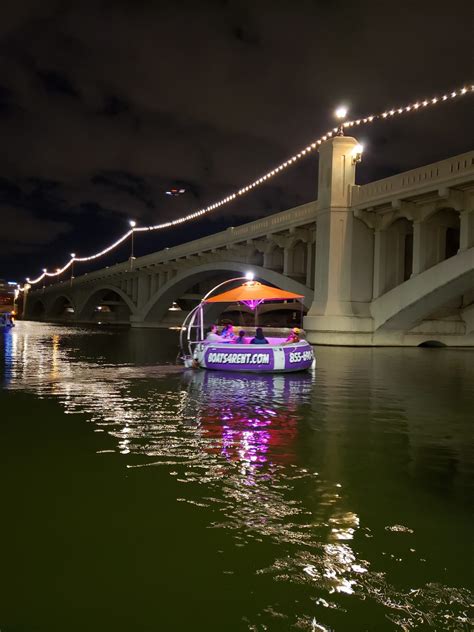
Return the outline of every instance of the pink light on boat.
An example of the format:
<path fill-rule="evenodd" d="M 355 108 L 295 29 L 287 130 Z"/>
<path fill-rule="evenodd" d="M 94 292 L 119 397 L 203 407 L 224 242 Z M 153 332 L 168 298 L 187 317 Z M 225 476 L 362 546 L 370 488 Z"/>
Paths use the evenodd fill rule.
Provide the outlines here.
<path fill-rule="evenodd" d="M 248 306 L 251 310 L 255 310 L 258 306 L 259 305 L 264 302 L 264 299 L 256 300 L 258 299 L 248 299 L 250 300 L 246 300 L 240 301 L 244 304 Z"/>

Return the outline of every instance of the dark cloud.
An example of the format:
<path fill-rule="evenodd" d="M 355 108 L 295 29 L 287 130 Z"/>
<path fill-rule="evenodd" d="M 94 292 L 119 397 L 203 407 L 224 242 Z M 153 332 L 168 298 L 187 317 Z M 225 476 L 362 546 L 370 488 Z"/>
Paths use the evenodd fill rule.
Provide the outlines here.
<path fill-rule="evenodd" d="M 10 207 L 2 205 L 2 223 L 4 232 L 0 241 L 0 247 L 4 256 L 20 256 L 25 254 L 43 252 L 44 248 L 51 245 L 58 238 L 63 236 L 71 230 L 71 225 L 66 222 L 46 219 L 27 209 L 18 207 Z"/>
<path fill-rule="evenodd" d="M 0 233 L 0 274 L 28 274 L 44 265 L 56 266 L 69 251 L 94 251 L 123 229 L 129 217 L 153 223 L 185 213 L 248 182 L 332 126 L 331 113 L 336 103 L 346 101 L 355 117 L 458 86 L 472 74 L 470 4 L 462 0 L 443 5 L 422 0 L 407 7 L 387 2 L 321 2 L 310 0 L 268 2 L 224 1 L 165 3 L 144 0 L 80 2 L 53 0 L 24 1 L 3 7 L 0 28 L 0 123 L 1 153 L 0 212 L 10 218 Z M 362 182 L 468 150 L 472 134 L 471 101 L 465 100 L 395 121 L 379 122 L 357 134 L 368 147 L 358 176 Z M 146 247 L 152 248 L 303 202 L 316 197 L 317 160 L 313 157 L 244 200 L 191 229 L 151 238 Z M 184 196 L 170 199 L 163 192 L 177 182 L 188 190 Z M 14 226 L 24 221 L 27 241 Z M 30 230 L 41 225 L 51 230 L 49 242 L 43 230 Z M 26 250 L 35 255 L 17 257 Z"/>
<path fill-rule="evenodd" d="M 99 111 L 106 116 L 117 116 L 121 114 L 129 112 L 130 108 L 128 104 L 122 99 L 118 97 L 114 96 L 107 96 L 104 100 L 104 104 L 103 109 Z"/>
<path fill-rule="evenodd" d="M 77 98 L 80 95 L 67 77 L 57 72 L 49 70 L 38 70 L 37 72 L 38 76 L 47 92 L 54 95 L 55 94 L 64 95 Z"/>

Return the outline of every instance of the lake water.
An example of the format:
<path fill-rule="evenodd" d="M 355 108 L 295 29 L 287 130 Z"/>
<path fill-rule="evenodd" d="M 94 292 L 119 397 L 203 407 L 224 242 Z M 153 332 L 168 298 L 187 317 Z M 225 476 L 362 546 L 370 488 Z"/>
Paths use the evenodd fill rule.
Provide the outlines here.
<path fill-rule="evenodd" d="M 185 371 L 175 366 L 177 335 L 172 331 L 91 329 L 20 322 L 14 330 L 0 334 L 1 379 L 0 402 L 0 478 L 2 486 L 0 532 L 0 632 L 292 631 L 469 630 L 469 605 L 472 601 L 472 528 L 474 385 L 474 349 L 316 348 L 318 366 L 314 373 L 275 376 Z"/>

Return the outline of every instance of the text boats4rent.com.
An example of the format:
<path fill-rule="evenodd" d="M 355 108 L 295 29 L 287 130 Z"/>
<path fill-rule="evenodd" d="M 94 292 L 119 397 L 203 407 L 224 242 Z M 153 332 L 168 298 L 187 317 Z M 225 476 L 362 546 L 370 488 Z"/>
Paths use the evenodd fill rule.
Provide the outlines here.
<path fill-rule="evenodd" d="M 210 352 L 207 357 L 207 361 L 211 363 L 226 364 L 269 364 L 271 360 L 271 353 L 262 353 L 224 352 Z"/>

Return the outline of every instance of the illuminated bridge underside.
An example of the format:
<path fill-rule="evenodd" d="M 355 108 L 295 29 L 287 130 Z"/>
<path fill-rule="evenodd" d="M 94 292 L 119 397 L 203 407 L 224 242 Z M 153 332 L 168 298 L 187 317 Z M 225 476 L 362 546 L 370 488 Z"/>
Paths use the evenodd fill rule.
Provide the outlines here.
<path fill-rule="evenodd" d="M 321 344 L 356 345 L 416 345 L 433 342 L 449 345 L 474 345 L 474 151 L 362 186 L 356 185 L 351 153 L 357 141 L 350 137 L 336 137 L 320 146 L 318 200 L 295 208 L 206 237 L 68 280 L 27 291 L 25 317 L 31 319 L 86 323 L 118 323 L 141 327 L 163 327 L 179 324 L 204 293 L 218 282 L 251 271 L 262 281 L 304 295 L 305 327 L 310 342 Z M 262 325 L 289 323 L 299 308 L 294 302 L 283 305 L 266 305 L 262 311 Z M 217 319 L 220 307 L 217 303 L 209 318 Z M 235 313 L 237 306 L 223 306 Z"/>

